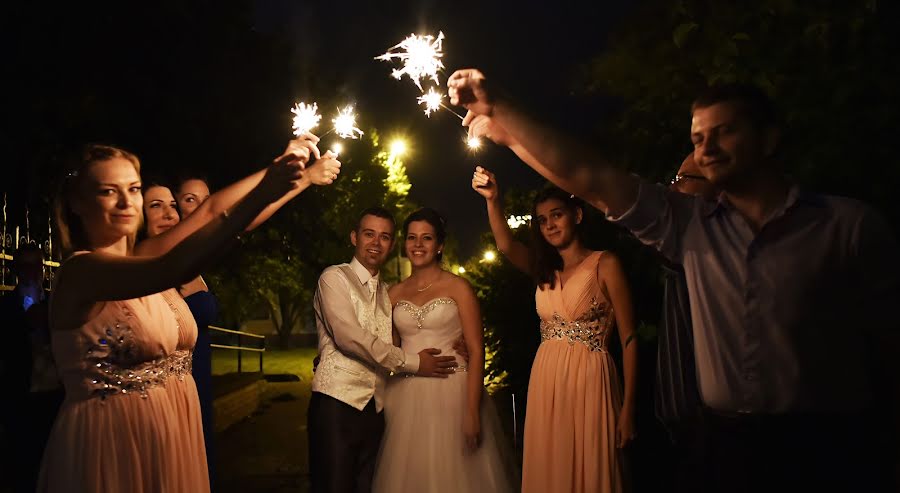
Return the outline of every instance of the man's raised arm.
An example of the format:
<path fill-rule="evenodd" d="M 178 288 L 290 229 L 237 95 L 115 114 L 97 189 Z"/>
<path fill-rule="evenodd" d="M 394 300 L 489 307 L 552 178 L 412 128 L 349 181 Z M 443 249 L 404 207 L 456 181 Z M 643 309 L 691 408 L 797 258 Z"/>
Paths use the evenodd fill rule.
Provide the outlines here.
<path fill-rule="evenodd" d="M 451 102 L 464 107 L 469 111 L 462 125 L 470 126 L 471 136 L 483 136 L 503 145 L 507 145 L 527 164 L 554 184 L 590 203 L 608 215 L 617 216 L 625 212 L 635 203 L 638 193 L 639 179 L 614 165 L 596 150 L 547 125 L 543 124 L 524 112 L 509 100 L 492 90 L 481 72 L 475 69 L 463 69 L 455 72 L 448 80 Z"/>

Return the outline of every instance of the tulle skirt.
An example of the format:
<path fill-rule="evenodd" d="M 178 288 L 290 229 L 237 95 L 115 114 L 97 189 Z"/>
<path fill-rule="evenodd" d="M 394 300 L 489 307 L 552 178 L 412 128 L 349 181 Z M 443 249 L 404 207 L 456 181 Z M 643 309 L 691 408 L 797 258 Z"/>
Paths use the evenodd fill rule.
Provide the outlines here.
<path fill-rule="evenodd" d="M 466 372 L 458 372 L 445 379 L 417 377 L 400 377 L 392 379 L 387 386 L 385 397 L 385 416 L 386 426 L 377 465 L 373 488 L 375 493 L 500 492 L 511 492 L 517 489 L 518 480 L 510 443 L 500 426 L 495 407 L 485 391 L 481 398 L 481 446 L 474 452 L 466 451 L 463 430 L 467 376 Z"/>

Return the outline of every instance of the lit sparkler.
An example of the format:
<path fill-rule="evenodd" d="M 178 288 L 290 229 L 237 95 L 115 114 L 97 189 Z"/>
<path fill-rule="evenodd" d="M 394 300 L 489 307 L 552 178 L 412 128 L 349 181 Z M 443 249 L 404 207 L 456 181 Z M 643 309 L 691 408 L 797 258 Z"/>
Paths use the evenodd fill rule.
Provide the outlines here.
<path fill-rule="evenodd" d="M 312 103 L 311 105 L 301 102 L 295 104 L 291 111 L 294 115 L 292 127 L 295 136 L 299 136 L 309 132 L 318 125 L 321 118 L 317 111 L 317 103 Z"/>
<path fill-rule="evenodd" d="M 418 104 L 425 106 L 424 111 L 425 115 L 430 118 L 431 113 L 443 108 L 464 121 L 463 116 L 443 104 L 444 95 L 432 87 L 426 92 L 422 85 L 421 79 L 431 79 L 436 85 L 440 86 L 438 72 L 444 68 L 441 59 L 444 55 L 442 45 L 444 37 L 443 32 L 439 32 L 438 36 L 412 34 L 380 56 L 375 59 L 389 62 L 395 59 L 400 60 L 403 64 L 402 68 L 392 70 L 392 76 L 399 81 L 406 74 L 423 94 L 417 98 Z M 481 142 L 477 139 L 471 139 L 467 142 L 471 150 L 476 151 L 480 146 Z"/>
<path fill-rule="evenodd" d="M 428 92 L 417 98 L 418 103 L 426 105 L 424 111 L 426 116 L 430 118 L 431 113 L 439 110 L 442 106 L 443 94 L 437 92 L 431 87 Z"/>
<path fill-rule="evenodd" d="M 474 151 L 478 150 L 481 146 L 482 142 L 481 141 L 478 137 L 471 137 L 466 140 L 466 143 L 469 148 Z"/>
<path fill-rule="evenodd" d="M 425 78 L 431 79 L 435 84 L 440 85 L 437 72 L 445 67 L 440 59 L 443 55 L 442 49 L 443 33 L 439 32 L 437 38 L 431 35 L 420 35 L 412 34 L 380 56 L 376 57 L 377 60 L 390 61 L 395 58 L 403 62 L 403 68 L 392 70 L 392 76 L 396 79 L 401 80 L 404 74 L 408 76 L 420 90 L 424 92 L 420 79 Z"/>
<path fill-rule="evenodd" d="M 356 139 L 362 135 L 363 131 L 356 127 L 356 116 L 352 105 L 348 105 L 343 110 L 339 108 L 337 116 L 332 121 L 334 128 L 334 132 L 341 138 L 345 138 Z"/>

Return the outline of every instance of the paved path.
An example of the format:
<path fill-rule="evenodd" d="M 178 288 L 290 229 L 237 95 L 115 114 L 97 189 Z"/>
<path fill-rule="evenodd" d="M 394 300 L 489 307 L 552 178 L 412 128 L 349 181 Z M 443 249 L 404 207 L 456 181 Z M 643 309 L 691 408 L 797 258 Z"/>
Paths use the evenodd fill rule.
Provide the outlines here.
<path fill-rule="evenodd" d="M 262 398 L 262 404 L 254 415 L 234 425 L 217 436 L 217 465 L 214 492 L 218 493 L 257 492 L 261 493 L 304 492 L 309 491 L 308 453 L 306 427 L 306 415 L 310 392 L 309 381 L 279 383 L 267 382 Z"/>

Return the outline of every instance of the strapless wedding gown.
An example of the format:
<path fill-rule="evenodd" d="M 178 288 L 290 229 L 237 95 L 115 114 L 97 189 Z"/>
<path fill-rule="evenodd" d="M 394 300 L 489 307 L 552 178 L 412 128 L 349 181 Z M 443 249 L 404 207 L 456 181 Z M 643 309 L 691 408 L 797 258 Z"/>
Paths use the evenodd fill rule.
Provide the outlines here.
<path fill-rule="evenodd" d="M 509 443 L 500 426 L 496 411 L 487 393 L 483 394 L 481 404 L 481 446 L 474 452 L 466 452 L 463 431 L 463 422 L 466 405 L 467 374 L 463 367 L 445 379 L 411 376 L 391 378 L 387 386 L 385 396 L 385 415 L 386 425 L 372 491 L 388 493 L 421 492 L 512 492 L 517 484 Z M 393 311 L 393 321 L 401 336 L 403 350 L 407 353 L 417 353 L 426 348 L 439 348 L 443 355 L 455 355 L 452 345 L 462 335 L 462 326 L 456 302 L 450 298 L 437 298 L 421 306 L 405 301 L 398 302 Z M 458 361 L 462 366 L 465 362 L 458 357 Z"/>

